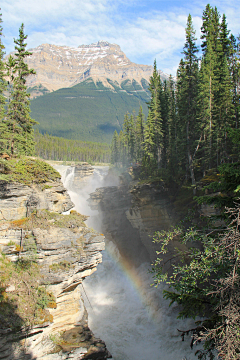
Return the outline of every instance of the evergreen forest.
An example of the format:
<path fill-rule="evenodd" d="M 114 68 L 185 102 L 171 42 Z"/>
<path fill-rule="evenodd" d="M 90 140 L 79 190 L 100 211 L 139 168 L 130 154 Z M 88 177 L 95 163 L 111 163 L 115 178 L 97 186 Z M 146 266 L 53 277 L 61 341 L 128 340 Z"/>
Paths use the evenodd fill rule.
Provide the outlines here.
<path fill-rule="evenodd" d="M 47 133 L 55 136 L 70 139 L 103 143 L 111 143 L 112 135 L 115 129 L 119 132 L 122 127 L 124 115 L 126 111 L 130 112 L 142 105 L 145 115 L 148 111 L 146 103 L 149 99 L 148 82 L 142 78 L 141 86 L 135 81 L 125 80 L 119 85 L 107 78 L 108 87 L 100 81 L 95 83 L 91 77 L 76 85 L 68 88 L 63 88 L 43 95 L 31 100 L 31 113 L 33 117 L 39 124 L 33 127 L 43 134 Z"/>
<path fill-rule="evenodd" d="M 34 134 L 36 155 L 43 159 L 48 159 L 60 161 L 70 161 L 94 163 L 110 163 L 110 147 L 108 144 L 77 140 L 65 139 L 60 137 L 52 136 L 46 133 L 44 135 L 35 130 Z"/>
<path fill-rule="evenodd" d="M 228 29 L 225 14 L 221 18 L 217 9 L 208 5 L 203 13 L 203 21 L 201 29 L 201 49 L 197 48 L 195 32 L 193 27 L 191 15 L 188 16 L 186 30 L 186 40 L 182 51 L 183 57 L 178 67 L 176 83 L 171 75 L 168 81 L 161 81 L 155 60 L 153 74 L 150 79 L 149 89 L 151 96 L 148 106 L 148 115 L 145 122 L 141 107 L 137 117 L 135 113 L 125 115 L 122 131 L 114 133 L 111 146 L 112 150 L 111 161 L 120 165 L 141 164 L 142 178 L 155 177 L 159 176 L 169 183 L 174 182 L 182 182 L 190 180 L 194 193 L 196 193 L 197 181 L 203 177 L 211 169 L 216 168 L 220 165 L 238 161 L 240 133 L 239 128 L 239 117 L 240 107 L 239 103 L 240 57 L 239 38 L 235 38 Z"/>
<path fill-rule="evenodd" d="M 118 167 L 130 167 L 138 180 L 160 186 L 168 192 L 170 201 L 175 204 L 176 199 L 181 200 L 179 207 L 182 216 L 180 222 L 168 231 L 157 231 L 152 241 L 160 245 L 152 270 L 155 287 L 162 282 L 167 283 L 170 287 L 162 292 L 171 304 L 176 303 L 180 305 L 178 318 L 195 318 L 195 327 L 188 329 L 179 329 L 179 335 L 187 342 L 187 335 L 191 335 L 190 344 L 199 359 L 222 359 L 227 360 L 240 359 L 240 205 L 239 201 L 240 181 L 240 163 L 239 159 L 240 141 L 240 97 L 240 37 L 236 38 L 229 32 L 226 16 L 208 4 L 203 12 L 200 49 L 196 44 L 196 37 L 191 15 L 188 16 L 185 32 L 185 42 L 183 46 L 182 58 L 179 64 L 176 83 L 171 76 L 168 81 L 161 81 L 155 60 L 153 74 L 150 79 L 149 89 L 151 96 L 148 106 L 148 115 L 145 121 L 141 107 L 138 113 L 126 114 L 124 120 L 123 131 L 114 133 L 111 146 L 111 162 Z M 180 242 L 181 246 L 169 255 L 172 240 Z M 212 209 L 208 215 L 204 215 L 203 209 Z M 187 198 L 187 210 L 183 207 Z"/>

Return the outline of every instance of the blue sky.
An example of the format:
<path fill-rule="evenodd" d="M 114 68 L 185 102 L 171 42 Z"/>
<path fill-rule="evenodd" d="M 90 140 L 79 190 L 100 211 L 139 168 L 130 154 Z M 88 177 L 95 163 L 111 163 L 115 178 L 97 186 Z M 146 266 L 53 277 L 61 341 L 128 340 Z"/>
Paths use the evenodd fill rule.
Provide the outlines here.
<path fill-rule="evenodd" d="M 87 44 L 103 40 L 120 45 L 122 49 L 130 60 L 137 63 L 152 65 L 156 57 L 158 68 L 167 73 L 175 74 L 181 57 L 181 53 L 185 39 L 185 27 L 188 14 L 192 15 L 197 38 L 200 38 L 201 17 L 207 1 L 198 0 L 97 0 L 1 0 L 1 7 L 4 37 L 3 42 L 6 48 L 6 54 L 14 50 L 13 37 L 18 38 L 18 29 L 23 21 L 25 28 L 25 32 L 28 36 L 27 43 L 29 49 L 45 43 L 78 47 L 78 45 Z M 216 6 L 221 15 L 225 13 L 227 17 L 228 27 L 236 37 L 240 32 L 239 16 L 240 12 L 240 0 L 215 0 L 210 2 L 210 6 Z"/>

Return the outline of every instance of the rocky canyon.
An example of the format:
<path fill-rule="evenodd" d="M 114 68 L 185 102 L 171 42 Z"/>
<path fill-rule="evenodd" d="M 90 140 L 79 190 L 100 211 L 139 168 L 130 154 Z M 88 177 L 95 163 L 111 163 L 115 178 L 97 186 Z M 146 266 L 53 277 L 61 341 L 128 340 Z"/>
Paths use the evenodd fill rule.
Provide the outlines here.
<path fill-rule="evenodd" d="M 8 183 L 0 180 L 0 246 L 2 261 L 9 261 L 13 263 L 24 261 L 31 261 L 34 254 L 34 263 L 37 263 L 40 269 L 40 277 L 35 280 L 40 289 L 46 288 L 53 300 L 48 304 L 47 308 L 41 311 L 34 324 L 30 327 L 23 325 L 17 332 L 9 320 L 12 315 L 0 312 L 0 359 L 45 359 L 106 359 L 111 357 L 103 341 L 95 337 L 88 326 L 87 313 L 81 295 L 80 288 L 84 279 L 95 271 L 102 258 L 101 251 L 105 248 L 104 236 L 88 228 L 84 223 L 85 217 L 72 210 L 69 215 L 60 215 L 64 211 L 70 210 L 74 205 L 65 189 L 60 181 L 45 183 L 43 187 L 37 184 L 29 186 L 18 183 Z M 0 290 L 5 300 L 2 304 L 8 309 L 12 300 L 19 295 L 21 280 L 13 277 Z M 29 278 L 22 278 L 23 285 L 31 291 L 31 283 Z M 22 226 L 30 220 L 30 226 Z"/>

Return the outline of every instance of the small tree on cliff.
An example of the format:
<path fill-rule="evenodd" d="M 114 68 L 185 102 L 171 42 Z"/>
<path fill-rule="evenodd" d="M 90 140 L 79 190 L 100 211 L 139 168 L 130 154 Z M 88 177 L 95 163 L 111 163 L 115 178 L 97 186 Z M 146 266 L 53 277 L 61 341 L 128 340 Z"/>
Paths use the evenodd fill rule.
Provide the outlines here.
<path fill-rule="evenodd" d="M 24 33 L 24 25 L 22 24 L 19 30 L 19 38 L 14 40 L 16 52 L 14 58 L 10 56 L 8 62 L 8 73 L 10 77 L 12 85 L 11 99 L 9 104 L 6 122 L 9 132 L 8 152 L 12 155 L 18 153 L 28 155 L 32 155 L 34 151 L 33 130 L 32 126 L 36 123 L 30 116 L 29 97 L 31 96 L 27 93 L 26 78 L 31 74 L 35 74 L 34 69 L 29 69 L 27 64 L 23 60 L 32 53 L 26 51 L 27 44 L 24 42 L 27 37 Z"/>

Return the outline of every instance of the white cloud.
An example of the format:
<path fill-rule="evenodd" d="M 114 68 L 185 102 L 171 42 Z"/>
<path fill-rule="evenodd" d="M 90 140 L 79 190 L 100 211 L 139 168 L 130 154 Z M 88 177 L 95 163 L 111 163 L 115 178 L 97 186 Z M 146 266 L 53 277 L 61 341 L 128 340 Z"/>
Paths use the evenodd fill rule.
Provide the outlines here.
<path fill-rule="evenodd" d="M 159 0 L 158 2 L 150 0 L 43 0 L 40 1 L 25 0 L 2 0 L 1 5 L 3 17 L 3 25 L 5 37 L 3 41 L 6 46 L 6 52 L 14 50 L 13 37 L 18 37 L 18 29 L 23 21 L 25 25 L 25 31 L 28 36 L 27 42 L 29 47 L 35 47 L 43 43 L 49 43 L 61 45 L 77 46 L 81 44 L 87 44 L 101 40 L 118 43 L 131 61 L 146 64 L 153 64 L 153 59 L 157 59 L 158 67 L 165 72 L 175 73 L 181 54 L 185 39 L 185 29 L 188 13 L 192 14 L 194 27 L 196 31 L 196 36 L 200 39 L 201 16 L 206 4 L 201 0 L 193 0 L 179 1 L 175 7 L 166 7 L 169 2 Z M 212 6 L 217 6 L 221 14 L 225 11 L 230 29 L 237 35 L 239 31 L 238 15 L 240 8 L 240 3 L 235 0 L 212 0 Z"/>

